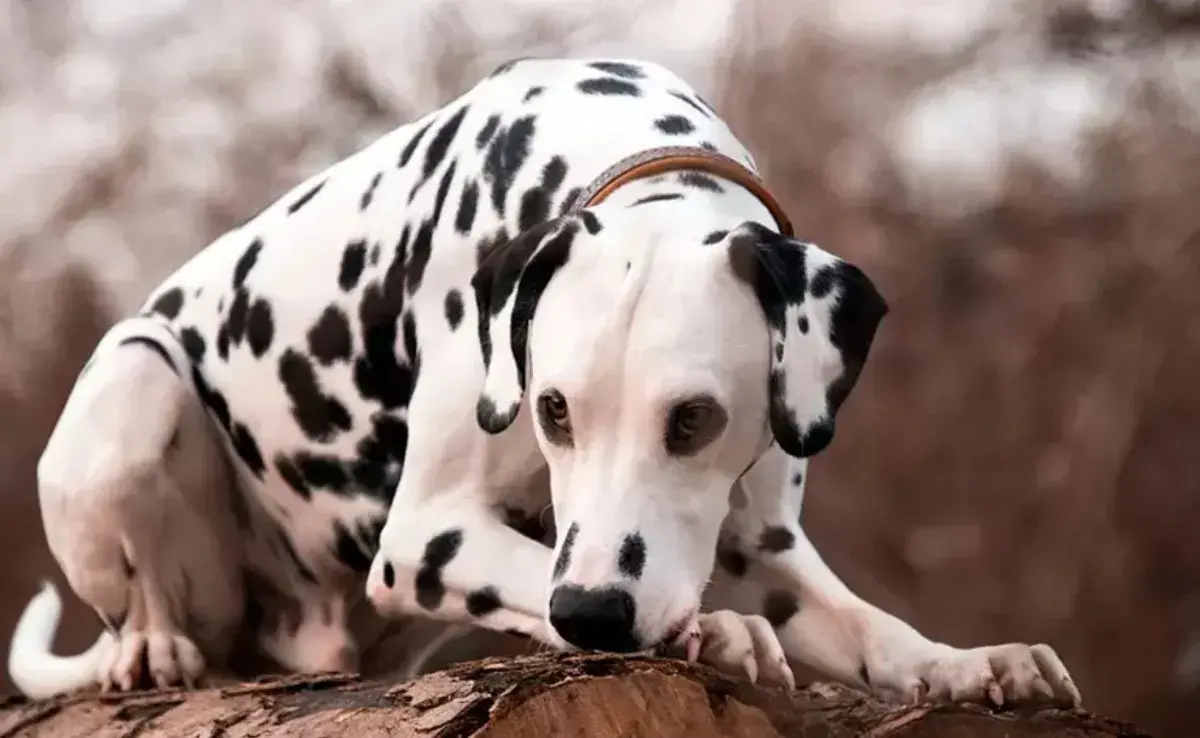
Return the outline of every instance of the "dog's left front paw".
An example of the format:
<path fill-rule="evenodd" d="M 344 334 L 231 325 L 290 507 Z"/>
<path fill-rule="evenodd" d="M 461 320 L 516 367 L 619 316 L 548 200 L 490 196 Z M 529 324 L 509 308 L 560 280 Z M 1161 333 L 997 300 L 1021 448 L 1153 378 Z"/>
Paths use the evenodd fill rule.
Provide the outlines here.
<path fill-rule="evenodd" d="M 681 637 L 689 662 L 699 661 L 733 674 L 744 673 L 752 683 L 762 682 L 795 690 L 795 679 L 774 629 L 764 617 L 757 615 L 744 615 L 728 609 L 699 615 Z"/>
<path fill-rule="evenodd" d="M 1079 707 L 1082 702 L 1080 694 L 1063 662 L 1050 646 L 1043 644 L 1033 645 L 1011 643 L 1002 645 L 963 649 L 947 648 L 942 655 L 923 662 L 916 669 L 920 682 L 914 697 L 919 700 L 988 703 L 998 706 L 1012 706 L 1038 704 L 1055 704 Z"/>

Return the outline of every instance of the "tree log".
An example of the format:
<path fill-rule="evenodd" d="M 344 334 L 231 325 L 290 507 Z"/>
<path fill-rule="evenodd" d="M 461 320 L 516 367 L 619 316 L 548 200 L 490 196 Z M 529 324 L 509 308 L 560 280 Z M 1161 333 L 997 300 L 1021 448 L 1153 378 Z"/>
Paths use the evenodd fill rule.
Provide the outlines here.
<path fill-rule="evenodd" d="M 536 738 L 560 736 L 575 738 L 771 738 L 777 736 L 955 737 L 1050 736 L 1133 738 L 1148 735 L 1126 724 L 1082 712 L 1051 709 L 1003 712 L 965 705 L 897 707 L 837 685 L 816 684 L 792 693 L 759 688 L 708 669 L 674 661 L 644 657 L 545 655 L 466 662 L 400 685 L 359 679 L 355 676 L 334 674 L 276 679 L 200 691 L 150 691 L 122 695 L 82 693 L 34 703 L 13 697 L 0 705 L 0 738 L 321 738 L 329 736 L 424 738 Z"/>

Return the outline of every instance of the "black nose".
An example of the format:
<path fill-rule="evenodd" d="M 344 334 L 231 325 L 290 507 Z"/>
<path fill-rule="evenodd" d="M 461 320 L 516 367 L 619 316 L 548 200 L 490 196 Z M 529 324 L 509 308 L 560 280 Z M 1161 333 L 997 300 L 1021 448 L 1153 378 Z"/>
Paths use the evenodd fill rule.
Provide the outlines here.
<path fill-rule="evenodd" d="M 549 621 L 562 638 L 579 649 L 625 653 L 639 651 L 640 647 L 634 635 L 634 624 L 636 607 L 632 596 L 626 591 L 615 588 L 602 588 L 587 590 L 575 585 L 560 585 L 553 590 L 549 605 Z"/>

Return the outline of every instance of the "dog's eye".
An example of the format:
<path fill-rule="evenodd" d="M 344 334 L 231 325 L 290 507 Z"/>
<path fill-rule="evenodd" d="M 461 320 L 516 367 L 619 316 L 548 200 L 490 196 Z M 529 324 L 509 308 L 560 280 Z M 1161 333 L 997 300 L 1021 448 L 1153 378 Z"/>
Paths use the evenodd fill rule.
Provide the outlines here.
<path fill-rule="evenodd" d="M 561 393 L 555 390 L 547 390 L 538 397 L 539 413 L 542 420 L 543 429 L 551 440 L 566 440 L 569 436 L 571 430 L 568 406 L 566 400 Z"/>
<path fill-rule="evenodd" d="M 667 450 L 675 455 L 684 455 L 695 452 L 709 443 L 718 435 L 725 422 L 724 412 L 711 399 L 695 399 L 676 405 L 669 414 L 665 438 Z"/>

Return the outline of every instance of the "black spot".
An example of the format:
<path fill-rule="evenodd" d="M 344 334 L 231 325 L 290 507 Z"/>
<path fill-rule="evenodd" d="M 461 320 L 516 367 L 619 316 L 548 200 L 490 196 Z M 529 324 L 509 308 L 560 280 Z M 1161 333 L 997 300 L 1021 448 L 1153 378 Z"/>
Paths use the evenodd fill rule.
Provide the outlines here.
<path fill-rule="evenodd" d="M 452 161 L 450 165 L 446 170 L 440 182 L 435 197 L 434 206 L 430 220 L 435 224 L 440 223 L 443 210 L 455 172 L 457 163 L 456 161 Z"/>
<path fill-rule="evenodd" d="M 154 301 L 150 307 L 150 312 L 159 314 L 168 320 L 173 320 L 177 317 L 181 310 L 184 302 L 184 294 L 182 288 L 174 287 L 163 293 Z"/>
<path fill-rule="evenodd" d="M 218 354 L 222 360 L 228 360 L 229 344 L 229 338 L 228 329 L 224 323 L 218 329 L 217 344 Z"/>
<path fill-rule="evenodd" d="M 869 672 L 866 663 L 864 662 L 860 664 L 858 671 L 858 675 L 861 681 L 865 686 L 870 687 L 871 683 Z"/>
<path fill-rule="evenodd" d="M 473 179 L 464 184 L 455 220 L 455 229 L 461 234 L 466 235 L 471 231 L 476 217 L 479 194 L 479 186 Z"/>
<path fill-rule="evenodd" d="M 779 628 L 785 625 L 799 610 L 798 599 L 790 593 L 779 590 L 773 590 L 767 592 L 764 598 L 762 614 L 774 628 Z"/>
<path fill-rule="evenodd" d="M 799 318 L 797 324 L 798 329 L 801 334 L 807 334 L 809 330 L 809 322 L 807 316 L 801 316 Z"/>
<path fill-rule="evenodd" d="M 497 589 L 491 586 L 486 586 L 471 592 L 467 595 L 465 604 L 467 612 L 471 617 L 481 618 L 501 608 L 502 604 Z"/>
<path fill-rule="evenodd" d="M 560 579 L 565 573 L 569 566 L 574 544 L 579 532 L 579 527 L 578 523 L 573 522 L 567 530 L 558 556 L 553 567 L 553 579 Z"/>
<path fill-rule="evenodd" d="M 829 295 L 836 283 L 837 273 L 836 269 L 831 265 L 827 265 L 819 270 L 813 277 L 809 286 L 811 293 L 814 298 L 821 299 Z"/>
<path fill-rule="evenodd" d="M 308 347 L 311 354 L 321 365 L 328 366 L 337 360 L 350 361 L 352 348 L 349 320 L 345 313 L 336 305 L 328 305 L 318 320 L 310 329 L 307 334 Z"/>
<path fill-rule="evenodd" d="M 609 77 L 600 77 L 583 80 L 577 84 L 577 89 L 586 94 L 609 95 L 620 95 L 636 97 L 641 94 L 639 87 L 633 83 Z"/>
<path fill-rule="evenodd" d="M 311 492 L 300 470 L 290 458 L 281 455 L 276 457 L 275 462 L 276 471 L 289 487 L 299 494 L 302 499 L 307 500 L 311 499 Z"/>
<path fill-rule="evenodd" d="M 364 210 L 370 205 L 373 200 L 375 192 L 381 182 L 384 173 L 381 170 L 374 175 L 368 187 L 363 193 L 360 199 L 360 210 Z"/>
<path fill-rule="evenodd" d="M 451 289 L 447 294 L 445 300 L 445 315 L 448 323 L 452 331 L 456 329 L 460 325 L 464 315 L 464 306 L 462 294 L 458 289 Z"/>
<path fill-rule="evenodd" d="M 774 348 L 775 360 L 778 362 L 782 362 L 784 358 L 785 348 L 784 344 L 781 342 L 776 344 Z"/>
<path fill-rule="evenodd" d="M 602 229 L 602 225 L 597 216 L 590 210 L 584 210 L 580 212 L 580 217 L 584 224 L 585 228 L 589 234 L 594 235 L 598 234 Z"/>
<path fill-rule="evenodd" d="M 696 101 L 691 98 L 683 92 L 675 91 L 671 91 L 670 94 L 702 114 L 707 117 L 711 118 L 712 114 Z"/>
<path fill-rule="evenodd" d="M 655 193 L 638 199 L 631 204 L 631 207 L 656 202 L 683 199 L 683 195 L 679 193 Z"/>
<path fill-rule="evenodd" d="M 377 242 L 372 245 L 369 257 L 369 264 L 373 267 L 377 265 L 380 257 L 381 247 L 381 243 Z"/>
<path fill-rule="evenodd" d="M 232 287 L 235 289 L 241 288 L 253 267 L 256 264 L 258 256 L 264 244 L 261 239 L 255 238 L 248 246 L 235 265 L 232 276 Z"/>
<path fill-rule="evenodd" d="M 325 489 L 335 493 L 344 491 L 349 483 L 349 478 L 343 465 L 336 457 L 299 452 L 292 458 L 307 485 L 314 488 Z"/>
<path fill-rule="evenodd" d="M 380 281 L 367 287 L 359 304 L 359 322 L 361 326 L 363 353 L 355 360 L 354 383 L 363 398 L 377 401 L 387 410 L 406 406 L 412 392 L 419 369 L 415 325 L 404 328 L 411 333 L 405 336 L 403 346 L 407 353 L 407 364 L 402 364 L 396 354 L 398 331 L 405 302 L 404 290 L 406 253 L 411 235 L 411 228 L 406 226 L 396 247 L 392 262 Z"/>
<path fill-rule="evenodd" d="M 551 200 L 566 177 L 567 167 L 565 160 L 560 156 L 555 156 L 544 166 L 540 183 L 523 194 L 518 219 L 518 230 L 523 231 L 549 219 Z"/>
<path fill-rule="evenodd" d="M 287 207 L 287 212 L 289 215 L 295 213 L 312 200 L 318 192 L 322 189 L 327 180 L 321 180 Z"/>
<path fill-rule="evenodd" d="M 718 193 L 722 193 L 725 191 L 715 178 L 701 172 L 689 171 L 681 174 L 679 178 L 680 182 L 686 186 Z"/>
<path fill-rule="evenodd" d="M 507 129 L 497 134 L 488 148 L 484 164 L 484 177 L 491 183 L 491 201 L 497 214 L 503 216 L 506 199 L 517 174 L 525 164 L 535 130 L 535 117 L 531 115 L 522 117 L 513 122 Z"/>
<path fill-rule="evenodd" d="M 655 121 L 655 127 L 664 134 L 671 135 L 684 135 L 695 131 L 695 126 L 684 116 L 672 114 L 660 118 Z"/>
<path fill-rule="evenodd" d="M 292 403 L 292 415 L 308 438 L 318 442 L 327 443 L 333 440 L 338 433 L 351 430 L 351 417 L 343 404 L 335 398 L 324 394 L 321 389 L 311 359 L 290 348 L 280 357 L 278 375 Z"/>
<path fill-rule="evenodd" d="M 351 291 L 358 283 L 364 270 L 367 245 L 366 240 L 361 239 L 348 243 L 343 252 L 338 278 L 339 287 L 344 291 Z"/>
<path fill-rule="evenodd" d="M 794 473 L 791 482 L 792 486 L 797 487 L 802 486 L 804 479 L 803 473 L 798 471 Z"/>
<path fill-rule="evenodd" d="M 439 129 L 431 140 L 426 152 L 423 164 L 421 182 L 428 179 L 445 158 L 446 154 L 458 131 L 468 110 L 468 106 L 464 105 L 451 115 Z"/>
<path fill-rule="evenodd" d="M 368 494 L 385 504 L 390 504 L 400 478 L 406 453 L 408 434 L 408 427 L 405 421 L 385 413 L 376 413 L 372 418 L 372 432 L 360 440 L 356 447 L 358 457 L 351 463 L 351 473 L 356 483 Z"/>
<path fill-rule="evenodd" d="M 711 151 L 715 152 L 718 150 L 716 146 L 710 142 L 706 141 L 702 141 L 697 145 L 701 148 Z"/>
<path fill-rule="evenodd" d="M 165 347 L 155 340 L 149 337 L 143 336 L 130 336 L 120 341 L 118 346 L 139 345 L 148 348 L 159 356 L 167 365 L 172 371 L 178 374 L 178 370 L 172 361 Z"/>
<path fill-rule="evenodd" d="M 399 158 L 398 167 L 403 168 L 408 164 L 422 140 L 436 119 L 432 117 L 427 123 L 415 132 L 403 149 Z"/>
<path fill-rule="evenodd" d="M 782 526 L 766 526 L 761 533 L 758 546 L 760 550 L 769 553 L 780 553 L 791 549 L 795 542 L 795 537 L 792 531 Z"/>
<path fill-rule="evenodd" d="M 393 565 L 389 562 L 385 562 L 383 569 L 383 581 L 386 587 L 390 589 L 394 587 L 395 581 L 395 573 Z"/>
<path fill-rule="evenodd" d="M 633 533 L 625 536 L 619 551 L 618 562 L 618 569 L 622 575 L 635 581 L 640 579 L 644 570 L 646 555 L 646 547 L 644 539 L 639 533 Z"/>
<path fill-rule="evenodd" d="M 737 578 L 744 577 L 748 569 L 749 561 L 747 557 L 734 544 L 724 544 L 719 546 L 716 552 L 716 558 L 719 565 L 727 572 L 731 575 Z"/>
<path fill-rule="evenodd" d="M 426 219 L 421 225 L 412 241 L 412 249 L 405 267 L 404 277 L 406 293 L 411 297 L 421 285 L 425 271 L 432 254 L 432 238 L 433 230 L 436 224 L 433 219 Z"/>
<path fill-rule="evenodd" d="M 589 64 L 588 66 L 615 76 L 632 80 L 643 79 L 646 75 L 642 69 L 632 64 L 622 62 L 602 61 L 597 61 Z"/>
<path fill-rule="evenodd" d="M 481 429 L 490 434 L 496 434 L 509 427 L 515 418 L 520 408 L 520 403 L 515 403 L 504 412 L 500 412 L 492 398 L 482 394 L 476 402 L 476 420 Z"/>
<path fill-rule="evenodd" d="M 450 529 L 435 536 L 427 542 L 415 579 L 416 598 L 419 605 L 426 610 L 434 610 L 440 605 L 445 595 L 445 588 L 442 578 L 444 568 L 458 555 L 463 541 L 463 531 L 459 529 Z"/>
<path fill-rule="evenodd" d="M 702 242 L 706 245 L 710 245 L 715 244 L 723 240 L 728 234 L 728 230 L 715 230 L 705 236 Z"/>
<path fill-rule="evenodd" d="M 206 344 L 203 338 L 197 329 L 189 326 L 181 330 L 180 334 L 181 342 L 185 351 L 194 363 L 201 363 L 206 352 Z"/>
<path fill-rule="evenodd" d="M 497 131 L 500 123 L 500 115 L 490 115 L 476 135 L 476 144 L 478 149 L 482 150 L 490 142 Z"/>
<path fill-rule="evenodd" d="M 229 432 L 231 427 L 228 403 L 220 392 L 209 386 L 197 366 L 193 365 L 191 375 L 197 394 L 203 403 L 212 413 L 225 432 Z"/>
<path fill-rule="evenodd" d="M 229 340 L 233 346 L 238 346 L 244 338 L 250 309 L 249 292 L 244 287 L 237 289 L 224 325 L 228 332 Z"/>
<path fill-rule="evenodd" d="M 539 86 L 535 86 L 528 89 L 522 101 L 527 103 L 539 95 L 544 91 L 544 87 Z"/>
<path fill-rule="evenodd" d="M 247 321 L 246 338 L 253 354 L 257 358 L 262 358 L 270 347 L 274 334 L 274 324 L 270 305 L 266 300 L 259 298 L 251 307 Z"/>
<path fill-rule="evenodd" d="M 339 521 L 333 521 L 334 541 L 333 551 L 335 556 L 341 563 L 354 572 L 364 573 L 369 570 L 371 560 L 363 546 L 347 528 Z"/>
<path fill-rule="evenodd" d="M 583 187 L 575 187 L 568 191 L 560 208 L 560 214 L 564 214 L 572 210 L 578 204 L 583 204 L 578 202 L 583 192 Z"/>
<path fill-rule="evenodd" d="M 262 479 L 266 469 L 260 449 L 255 439 L 246 426 L 241 423 L 234 423 L 232 427 L 231 436 L 232 443 L 238 455 L 243 461 L 247 467 L 258 479 Z"/>

